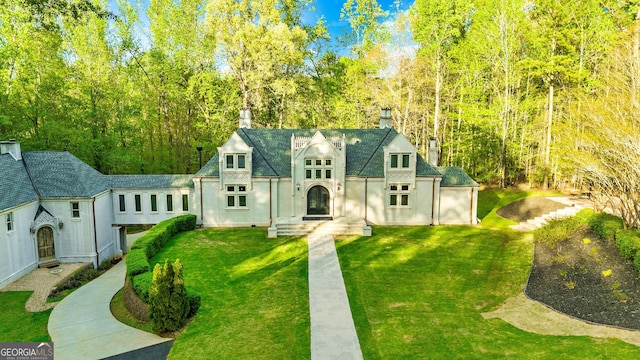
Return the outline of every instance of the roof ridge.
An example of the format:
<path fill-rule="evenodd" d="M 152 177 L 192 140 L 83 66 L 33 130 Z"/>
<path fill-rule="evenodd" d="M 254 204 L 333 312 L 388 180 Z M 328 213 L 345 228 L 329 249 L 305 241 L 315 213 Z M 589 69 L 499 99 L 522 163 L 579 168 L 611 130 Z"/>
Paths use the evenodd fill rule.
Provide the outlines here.
<path fill-rule="evenodd" d="M 254 150 L 258 152 L 260 156 L 264 159 L 265 162 L 273 172 L 275 174 L 280 177 L 280 175 L 274 168 L 270 162 L 260 151 L 246 131 L 246 128 L 240 128 L 240 129 L 249 141 L 251 143 L 250 145 Z"/>
<path fill-rule="evenodd" d="M 384 137 L 379 143 L 375 150 L 372 152 L 370 157 L 369 157 L 364 165 L 358 175 L 361 175 L 368 166 L 371 161 L 380 148 L 387 138 L 391 132 L 392 128 L 387 128 L 387 133 Z"/>

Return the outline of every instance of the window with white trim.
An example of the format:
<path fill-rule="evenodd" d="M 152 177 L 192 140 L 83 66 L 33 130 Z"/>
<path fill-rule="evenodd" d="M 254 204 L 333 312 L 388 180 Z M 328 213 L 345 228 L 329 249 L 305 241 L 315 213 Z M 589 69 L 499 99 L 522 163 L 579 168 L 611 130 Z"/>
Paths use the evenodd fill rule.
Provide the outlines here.
<path fill-rule="evenodd" d="M 7 231 L 9 232 L 14 230 L 14 225 L 13 212 L 9 212 L 6 216 L 6 221 Z"/>
<path fill-rule="evenodd" d="M 118 196 L 119 200 L 119 211 L 121 212 L 125 212 L 126 210 L 126 202 L 125 195 L 121 194 Z"/>
<path fill-rule="evenodd" d="M 80 218 L 80 207 L 79 202 L 72 202 L 70 203 L 71 207 L 72 218 Z"/>
<path fill-rule="evenodd" d="M 135 207 L 135 211 L 138 212 L 142 212 L 141 194 L 135 194 L 134 197 Z"/>
<path fill-rule="evenodd" d="M 408 184 L 389 184 L 389 207 L 408 207 L 409 203 L 410 185 Z"/>
<path fill-rule="evenodd" d="M 151 194 L 150 197 L 151 212 L 156 212 L 158 211 L 157 204 L 157 195 L 155 194 Z"/>
<path fill-rule="evenodd" d="M 242 209 L 247 208 L 248 204 L 247 203 L 247 185 L 227 185 L 226 190 L 227 208 L 237 208 Z"/>
<path fill-rule="evenodd" d="M 246 158 L 245 154 L 227 154 L 225 157 L 225 163 L 226 163 L 225 167 L 228 169 L 245 169 L 246 167 Z"/>
<path fill-rule="evenodd" d="M 189 211 L 189 195 L 186 194 L 182 194 L 182 210 L 185 212 Z"/>
<path fill-rule="evenodd" d="M 332 159 L 313 159 L 309 158 L 305 160 L 305 179 L 331 179 L 333 176 L 332 169 L 333 171 Z"/>
<path fill-rule="evenodd" d="M 167 194 L 166 197 L 166 206 L 167 212 L 173 212 L 173 199 L 172 194 Z"/>
<path fill-rule="evenodd" d="M 390 157 L 390 168 L 394 169 L 401 168 L 406 169 L 410 168 L 410 154 L 391 154 Z"/>

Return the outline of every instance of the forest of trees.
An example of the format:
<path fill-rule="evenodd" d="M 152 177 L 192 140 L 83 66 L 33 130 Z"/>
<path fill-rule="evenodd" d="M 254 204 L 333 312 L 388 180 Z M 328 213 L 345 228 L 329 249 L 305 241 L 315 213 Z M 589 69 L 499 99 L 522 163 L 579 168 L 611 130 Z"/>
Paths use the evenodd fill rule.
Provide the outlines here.
<path fill-rule="evenodd" d="M 241 107 L 251 109 L 254 127 L 287 128 L 376 128 L 381 108 L 392 108 L 394 127 L 408 137 L 425 156 L 430 136 L 438 139 L 441 165 L 461 166 L 479 182 L 502 187 L 525 183 L 547 188 L 589 188 L 601 194 L 640 198 L 640 150 L 638 114 L 640 82 L 640 1 L 604 0 L 416 0 L 406 12 L 398 1 L 392 9 L 384 9 L 374 0 L 345 0 L 341 14 L 348 30 L 338 38 L 332 38 L 322 17 L 312 25 L 301 20 L 314 7 L 311 0 L 149 0 L 147 25 L 140 20 L 137 8 L 125 0 L 117 0 L 117 12 L 110 12 L 105 0 L 0 0 L 0 139 L 17 138 L 25 150 L 68 150 L 104 174 L 149 173 L 194 173 L 198 166 L 197 146 L 203 146 L 203 158 L 208 159 L 236 128 Z"/>

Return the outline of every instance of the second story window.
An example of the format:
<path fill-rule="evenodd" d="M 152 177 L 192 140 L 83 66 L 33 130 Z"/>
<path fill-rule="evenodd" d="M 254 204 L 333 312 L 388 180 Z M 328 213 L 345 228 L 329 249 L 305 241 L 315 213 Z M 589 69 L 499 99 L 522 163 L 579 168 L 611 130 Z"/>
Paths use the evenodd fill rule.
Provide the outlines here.
<path fill-rule="evenodd" d="M 119 211 L 121 212 L 125 212 L 126 210 L 126 208 L 125 195 L 121 194 L 118 196 L 119 200 Z"/>
<path fill-rule="evenodd" d="M 137 194 L 135 196 L 134 194 L 135 206 L 135 210 L 136 212 L 140 212 L 142 211 L 141 196 L 142 195 Z"/>
<path fill-rule="evenodd" d="M 166 206 L 167 212 L 173 212 L 173 198 L 172 194 L 167 194 L 166 197 Z"/>
<path fill-rule="evenodd" d="M 11 212 L 6 215 L 6 221 L 7 231 L 9 232 L 14 230 L 14 225 L 13 212 Z"/>
<path fill-rule="evenodd" d="M 332 172 L 333 167 L 331 159 L 305 159 L 305 179 L 331 179 L 333 175 Z"/>
<path fill-rule="evenodd" d="M 390 157 L 390 168 L 396 169 L 399 168 L 403 168 L 405 169 L 410 168 L 410 154 L 391 154 Z"/>
<path fill-rule="evenodd" d="M 226 168 L 229 169 L 245 169 L 246 167 L 246 156 L 243 154 L 227 154 L 225 158 L 226 164 Z"/>
<path fill-rule="evenodd" d="M 71 202 L 71 212 L 72 218 L 80 218 L 80 209 L 79 202 Z"/>
<path fill-rule="evenodd" d="M 187 194 L 183 194 L 182 197 L 182 210 L 186 212 L 189 211 L 189 197 Z"/>
<path fill-rule="evenodd" d="M 151 195 L 150 196 L 151 210 L 152 212 L 156 212 L 158 211 L 157 206 L 157 195 L 153 194 Z"/>

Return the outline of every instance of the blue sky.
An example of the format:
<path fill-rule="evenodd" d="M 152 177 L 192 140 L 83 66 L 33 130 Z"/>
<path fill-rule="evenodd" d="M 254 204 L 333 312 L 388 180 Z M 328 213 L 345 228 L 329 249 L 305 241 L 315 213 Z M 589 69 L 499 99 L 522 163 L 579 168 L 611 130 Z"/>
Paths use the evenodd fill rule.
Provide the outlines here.
<path fill-rule="evenodd" d="M 337 39 L 348 27 L 347 21 L 340 21 L 340 13 L 345 0 L 315 0 L 314 6 L 316 10 L 313 12 L 309 11 L 304 14 L 303 19 L 305 22 L 314 23 L 317 18 L 324 16 L 327 25 L 334 44 Z M 140 19 L 142 23 L 142 31 L 141 41 L 148 44 L 149 39 L 143 39 L 150 35 L 148 29 L 149 20 L 146 15 L 146 10 L 149 4 L 149 0 L 127 0 L 135 5 L 139 10 Z M 389 12 L 393 18 L 393 13 L 396 9 L 395 0 L 378 0 L 378 2 L 384 10 Z M 407 10 L 415 0 L 400 0 L 400 10 Z M 115 0 L 109 0 L 109 9 L 113 12 L 117 13 L 117 6 Z"/>

